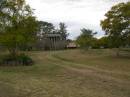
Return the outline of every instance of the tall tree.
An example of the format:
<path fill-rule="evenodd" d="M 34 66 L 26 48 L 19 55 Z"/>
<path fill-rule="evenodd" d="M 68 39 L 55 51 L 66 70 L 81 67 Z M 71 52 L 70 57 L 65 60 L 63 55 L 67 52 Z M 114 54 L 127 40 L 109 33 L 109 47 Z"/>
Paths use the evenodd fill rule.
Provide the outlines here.
<path fill-rule="evenodd" d="M 109 37 L 104 36 L 104 37 L 101 38 L 97 40 L 97 43 L 99 46 L 100 47 L 106 48 L 111 47 L 109 43 L 111 43 L 109 41 Z"/>
<path fill-rule="evenodd" d="M 89 29 L 84 28 L 82 29 L 81 30 L 81 35 L 79 36 L 78 37 L 76 41 L 78 45 L 79 43 L 80 47 L 84 48 L 88 48 L 87 49 L 92 46 L 93 42 L 93 40 L 95 40 L 94 36 L 96 33 L 97 32 L 93 32 L 93 31 Z"/>
<path fill-rule="evenodd" d="M 63 22 L 59 23 L 59 28 L 58 32 L 61 33 L 62 36 L 65 41 L 68 35 L 67 30 L 67 25 L 66 27 L 65 23 L 61 23 Z"/>
<path fill-rule="evenodd" d="M 102 29 L 105 31 L 111 41 L 111 43 L 114 47 L 119 48 L 121 46 L 123 46 L 129 44 L 128 42 L 130 35 L 130 2 L 126 2 L 128 3 L 120 3 L 112 7 L 110 11 L 109 11 L 105 14 L 106 18 L 103 20 L 101 22 Z"/>
<path fill-rule="evenodd" d="M 28 45 L 34 42 L 35 40 L 36 33 L 37 29 L 37 24 L 36 20 L 34 16 L 32 16 L 33 13 L 31 8 L 30 7 L 30 6 L 25 3 L 25 0 L 2 0 L 0 4 L 0 43 L 6 47 L 8 49 L 12 56 L 16 56 L 19 49 L 19 47 L 23 46 L 24 45 Z"/>
<path fill-rule="evenodd" d="M 53 24 L 48 22 L 43 21 L 39 21 L 38 23 L 39 25 L 39 29 L 41 33 L 53 33 L 55 30 L 55 28 Z"/>

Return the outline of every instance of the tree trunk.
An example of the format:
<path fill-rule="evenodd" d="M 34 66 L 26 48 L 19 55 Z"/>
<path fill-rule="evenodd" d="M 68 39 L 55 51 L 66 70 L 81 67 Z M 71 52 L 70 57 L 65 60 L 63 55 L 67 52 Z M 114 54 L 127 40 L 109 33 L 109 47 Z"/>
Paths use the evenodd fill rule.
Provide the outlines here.
<path fill-rule="evenodd" d="M 116 56 L 118 56 L 119 58 L 120 54 L 120 48 L 116 48 Z"/>

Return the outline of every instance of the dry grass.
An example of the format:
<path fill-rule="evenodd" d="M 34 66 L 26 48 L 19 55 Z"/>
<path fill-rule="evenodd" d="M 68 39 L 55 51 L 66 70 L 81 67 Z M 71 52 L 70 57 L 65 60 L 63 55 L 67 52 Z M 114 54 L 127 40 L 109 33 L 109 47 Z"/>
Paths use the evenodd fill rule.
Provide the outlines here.
<path fill-rule="evenodd" d="M 89 51 L 73 50 L 65 50 L 67 51 L 45 52 L 31 52 L 29 53 L 35 61 L 36 62 L 34 66 L 26 67 L 0 67 L 0 97 L 130 97 L 130 58 L 122 57 L 116 57 L 114 52 L 110 50 L 93 50 Z"/>

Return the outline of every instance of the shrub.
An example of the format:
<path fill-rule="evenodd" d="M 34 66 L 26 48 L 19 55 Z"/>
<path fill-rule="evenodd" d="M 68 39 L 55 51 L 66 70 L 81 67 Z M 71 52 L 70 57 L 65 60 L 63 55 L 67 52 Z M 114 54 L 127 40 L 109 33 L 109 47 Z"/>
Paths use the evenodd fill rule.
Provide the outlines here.
<path fill-rule="evenodd" d="M 33 60 L 28 56 L 24 54 L 20 54 L 22 55 L 18 56 L 17 61 L 23 65 L 32 65 L 33 64 Z"/>
<path fill-rule="evenodd" d="M 19 54 L 21 55 L 18 55 L 14 57 L 10 55 L 6 55 L 1 58 L 0 63 L 1 66 L 22 66 L 20 65 L 24 66 L 28 66 L 33 64 L 33 60 L 28 56 L 24 54 Z"/>

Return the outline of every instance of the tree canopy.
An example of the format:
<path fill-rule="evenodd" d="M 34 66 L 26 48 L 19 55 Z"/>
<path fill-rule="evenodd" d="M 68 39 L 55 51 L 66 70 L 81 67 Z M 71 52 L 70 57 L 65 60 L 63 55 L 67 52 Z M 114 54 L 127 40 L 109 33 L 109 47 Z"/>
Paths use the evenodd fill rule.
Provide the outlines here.
<path fill-rule="evenodd" d="M 36 19 L 33 15 L 32 9 L 31 9 L 29 5 L 26 4 L 25 0 L 4 0 L 0 2 L 0 43 L 5 46 L 9 50 L 12 55 L 15 55 L 18 49 L 22 46 L 29 45 L 34 42 L 36 34 L 37 28 L 37 23 Z"/>
<path fill-rule="evenodd" d="M 130 41 L 130 2 L 126 2 L 128 3 L 120 3 L 112 7 L 110 11 L 109 11 L 104 15 L 107 17 L 103 20 L 101 22 L 102 29 L 105 31 L 108 36 L 109 38 L 110 36 L 111 43 L 113 46 L 119 48 L 120 46 L 124 46 L 130 44 L 129 41 L 130 43 L 129 39 Z"/>
<path fill-rule="evenodd" d="M 44 33 L 54 33 L 55 29 L 54 25 L 51 23 L 43 21 L 39 21 L 38 24 L 39 24 L 39 28 L 40 32 L 42 31 Z"/>
<path fill-rule="evenodd" d="M 89 29 L 84 28 L 82 29 L 81 30 L 81 34 L 78 36 L 76 41 L 78 45 L 79 43 L 80 47 L 87 48 L 91 47 L 93 44 L 93 40 L 95 40 L 94 36 L 96 33 Z"/>
<path fill-rule="evenodd" d="M 67 31 L 67 25 L 66 27 L 65 23 L 61 23 L 63 22 L 59 23 L 59 25 L 58 34 L 59 32 L 66 41 L 67 36 L 69 35 Z"/>

